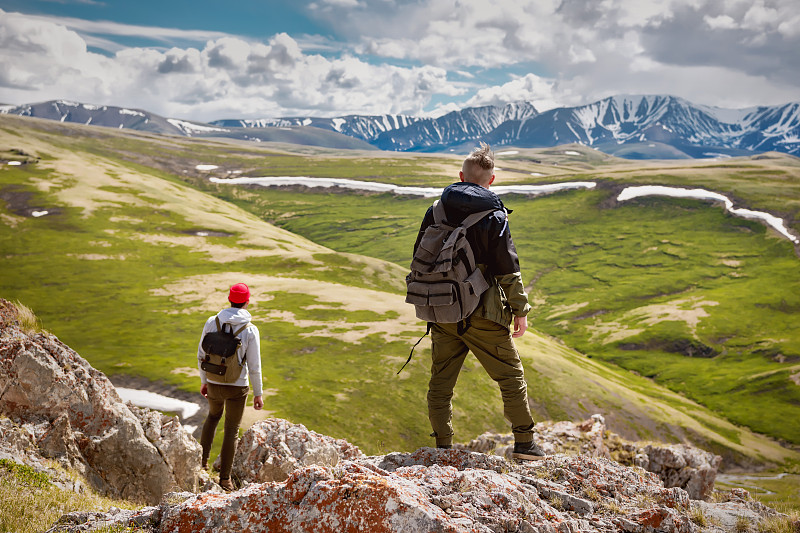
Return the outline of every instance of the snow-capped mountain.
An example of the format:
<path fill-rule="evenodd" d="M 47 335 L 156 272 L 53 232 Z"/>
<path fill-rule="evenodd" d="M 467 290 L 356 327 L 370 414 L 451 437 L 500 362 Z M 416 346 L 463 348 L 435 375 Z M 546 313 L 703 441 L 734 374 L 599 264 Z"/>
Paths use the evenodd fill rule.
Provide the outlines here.
<path fill-rule="evenodd" d="M 607 98 L 587 105 L 553 109 L 539 113 L 530 102 L 514 102 L 503 105 L 468 108 L 436 118 L 416 117 L 404 115 L 351 115 L 331 118 L 309 117 L 268 118 L 259 120 L 233 119 L 215 121 L 209 124 L 165 118 L 140 110 L 57 101 L 21 106 L 0 106 L 0 112 L 88 124 L 191 136 L 220 136 L 257 141 L 262 140 L 366 149 L 373 147 L 399 151 L 424 151 L 467 150 L 482 140 L 494 146 L 547 147 L 571 143 L 580 143 L 608 153 L 630 158 L 677 157 L 710 157 L 722 155 L 742 155 L 773 150 L 800 156 L 800 103 L 739 109 L 728 109 L 694 104 L 682 98 L 663 95 L 621 95 Z"/>
<path fill-rule="evenodd" d="M 487 106 L 471 108 L 451 112 L 438 118 L 424 118 L 404 128 L 380 134 L 372 143 L 383 150 L 423 150 L 432 151 L 444 149 L 467 142 L 474 142 L 481 139 L 501 125 L 510 121 L 523 121 L 536 116 L 538 112 L 530 102 L 512 102 L 501 106 Z"/>
<path fill-rule="evenodd" d="M 165 118 L 143 110 L 123 108 L 112 106 L 103 106 L 59 100 L 4 108 L 0 112 L 23 116 L 28 116 L 65 122 L 76 123 L 126 129 L 181 135 L 187 135 L 186 129 L 177 124 L 172 124 Z"/>
<path fill-rule="evenodd" d="M 283 127 L 298 126 L 309 126 L 333 131 L 370 142 L 383 133 L 408 127 L 408 126 L 422 119 L 406 115 L 386 114 L 388 115 L 352 115 L 330 118 L 308 117 L 292 117 L 257 119 L 228 119 L 213 121 L 211 125 L 229 128 L 235 127 L 252 128 Z"/>
<path fill-rule="evenodd" d="M 487 142 L 498 145 L 513 145 L 521 147 L 542 147 L 570 143 L 580 143 L 613 153 L 614 146 L 642 143 L 660 143 L 672 146 L 694 157 L 701 157 L 710 153 L 737 153 L 741 151 L 753 151 L 760 152 L 774 150 L 800 155 L 800 104 L 794 103 L 781 106 L 752 108 L 736 110 L 695 105 L 681 98 L 657 95 L 653 96 L 614 96 L 583 106 L 553 109 L 522 121 L 507 121 L 486 137 Z"/>
<path fill-rule="evenodd" d="M 147 111 L 110 106 L 104 106 L 59 100 L 19 106 L 0 105 L 0 114 L 12 114 L 82 124 L 134 130 L 191 137 L 225 137 L 253 141 L 269 141 L 311 145 L 347 149 L 376 149 L 367 143 L 344 134 L 322 131 L 317 128 L 296 127 L 259 129 L 255 128 L 246 129 L 241 127 L 226 128 L 211 124 L 163 117 Z"/>

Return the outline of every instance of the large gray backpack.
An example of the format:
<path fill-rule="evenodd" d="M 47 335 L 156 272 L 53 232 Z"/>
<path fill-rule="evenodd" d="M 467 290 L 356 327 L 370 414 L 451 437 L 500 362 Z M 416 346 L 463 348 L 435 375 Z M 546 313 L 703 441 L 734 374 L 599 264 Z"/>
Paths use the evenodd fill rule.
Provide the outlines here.
<path fill-rule="evenodd" d="M 454 225 L 446 221 L 444 207 L 438 199 L 433 205 L 434 224 L 427 227 L 411 262 L 411 271 L 406 278 L 407 286 L 406 302 L 414 305 L 417 317 L 428 322 L 447 323 L 459 323 L 468 318 L 479 305 L 481 296 L 489 287 L 482 271 L 477 267 L 473 251 L 466 237 L 467 230 L 486 216 L 493 213 L 495 209 L 475 213 L 466 217 L 461 224 Z"/>

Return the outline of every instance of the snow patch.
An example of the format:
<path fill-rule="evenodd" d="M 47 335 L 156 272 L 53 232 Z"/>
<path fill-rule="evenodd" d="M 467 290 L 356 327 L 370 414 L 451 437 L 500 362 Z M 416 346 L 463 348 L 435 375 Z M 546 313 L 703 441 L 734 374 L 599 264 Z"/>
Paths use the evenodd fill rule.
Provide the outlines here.
<path fill-rule="evenodd" d="M 222 132 L 227 132 L 231 130 L 222 128 L 218 128 L 210 126 L 201 125 L 175 119 L 167 119 L 167 122 L 179 129 L 188 135 L 195 133 Z"/>
<path fill-rule="evenodd" d="M 341 118 L 334 118 L 331 120 L 333 128 L 337 131 L 341 132 L 342 125 L 346 124 L 347 121 Z"/>
<path fill-rule="evenodd" d="M 385 192 L 397 194 L 427 197 L 441 196 L 443 188 L 398 186 L 392 184 L 345 179 L 302 177 L 255 177 L 217 178 L 211 177 L 210 181 L 214 183 L 245 184 L 255 184 L 267 187 L 272 186 L 290 186 L 295 185 L 328 188 L 336 186 L 356 190 L 375 192 Z M 588 189 L 594 188 L 596 184 L 592 182 L 567 182 L 554 184 L 534 185 L 494 186 L 490 189 L 498 195 L 507 194 L 519 194 L 535 196 L 566 190 L 583 188 Z"/>
<path fill-rule="evenodd" d="M 181 418 L 186 419 L 191 417 L 198 413 L 201 407 L 197 404 L 169 397 L 148 391 L 118 387 L 116 389 L 123 401 L 128 402 L 139 407 L 144 407 L 165 412 L 176 412 L 181 413 Z"/>
<path fill-rule="evenodd" d="M 22 165 L 22 162 L 20 161 L 9 161 L 8 160 L 7 165 L 12 166 L 18 166 Z"/>
<path fill-rule="evenodd" d="M 121 109 L 120 108 L 119 113 L 125 115 L 139 116 L 143 117 L 146 115 L 143 113 L 138 111 L 126 109 Z"/>
<path fill-rule="evenodd" d="M 31 214 L 32 217 L 38 218 L 46 215 L 49 214 L 49 211 L 45 210 L 40 210 L 42 211 L 32 211 Z"/>
<path fill-rule="evenodd" d="M 631 199 L 644 196 L 663 196 L 679 198 L 687 198 L 724 203 L 725 210 L 736 216 L 747 219 L 762 221 L 795 244 L 800 244 L 800 238 L 792 234 L 781 219 L 768 213 L 739 208 L 734 208 L 731 200 L 722 194 L 702 189 L 689 189 L 661 186 L 635 186 L 626 188 L 617 196 L 617 201 L 621 202 Z"/>
<path fill-rule="evenodd" d="M 499 156 L 508 155 L 515 155 L 519 154 L 519 151 L 515 150 L 508 150 L 510 151 L 497 152 L 495 155 Z"/>
<path fill-rule="evenodd" d="M 205 171 L 210 171 L 219 168 L 217 165 L 207 164 L 197 164 L 195 168 L 196 170 Z"/>
<path fill-rule="evenodd" d="M 567 155 L 580 156 L 581 154 L 582 153 L 575 151 L 571 150 L 567 150 L 563 152 L 563 153 Z"/>

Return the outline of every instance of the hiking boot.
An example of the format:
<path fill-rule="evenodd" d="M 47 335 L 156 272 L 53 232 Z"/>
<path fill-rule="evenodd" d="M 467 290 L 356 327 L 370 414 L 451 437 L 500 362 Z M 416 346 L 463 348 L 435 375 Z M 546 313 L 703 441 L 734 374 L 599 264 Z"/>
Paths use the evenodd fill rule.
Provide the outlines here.
<path fill-rule="evenodd" d="M 538 460 L 544 458 L 546 454 L 535 442 L 531 441 L 532 442 L 520 443 L 515 443 L 512 454 L 512 458 L 519 460 Z"/>
<path fill-rule="evenodd" d="M 235 490 L 235 488 L 230 478 L 226 478 L 228 479 L 220 479 L 220 483 L 219 484 L 221 488 L 227 492 L 230 492 Z"/>

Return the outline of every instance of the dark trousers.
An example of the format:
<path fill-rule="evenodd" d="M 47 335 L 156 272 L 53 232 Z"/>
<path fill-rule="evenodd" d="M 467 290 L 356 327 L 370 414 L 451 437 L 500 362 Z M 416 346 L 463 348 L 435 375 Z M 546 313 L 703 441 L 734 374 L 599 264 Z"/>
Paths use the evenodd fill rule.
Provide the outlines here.
<path fill-rule="evenodd" d="M 203 426 L 200 441 L 202 448 L 202 456 L 203 464 L 207 464 L 217 426 L 224 412 L 225 416 L 223 442 L 220 454 L 221 465 L 220 470 L 220 479 L 226 479 L 230 478 L 238 433 L 249 389 L 248 385 L 242 387 L 207 383 L 207 397 L 209 408 L 209 412 Z"/>
<path fill-rule="evenodd" d="M 432 328 L 432 358 L 431 375 L 427 397 L 430 420 L 437 445 L 451 444 L 453 434 L 452 417 L 452 402 L 453 390 L 462 366 L 469 351 L 473 353 L 493 380 L 498 384 L 504 405 L 504 416 L 510 422 L 516 442 L 524 443 L 532 440 L 534 422 L 528 405 L 527 388 L 522 364 L 508 328 L 481 317 L 472 316 L 471 326 L 464 334 L 458 335 L 457 324 L 435 323 Z"/>

